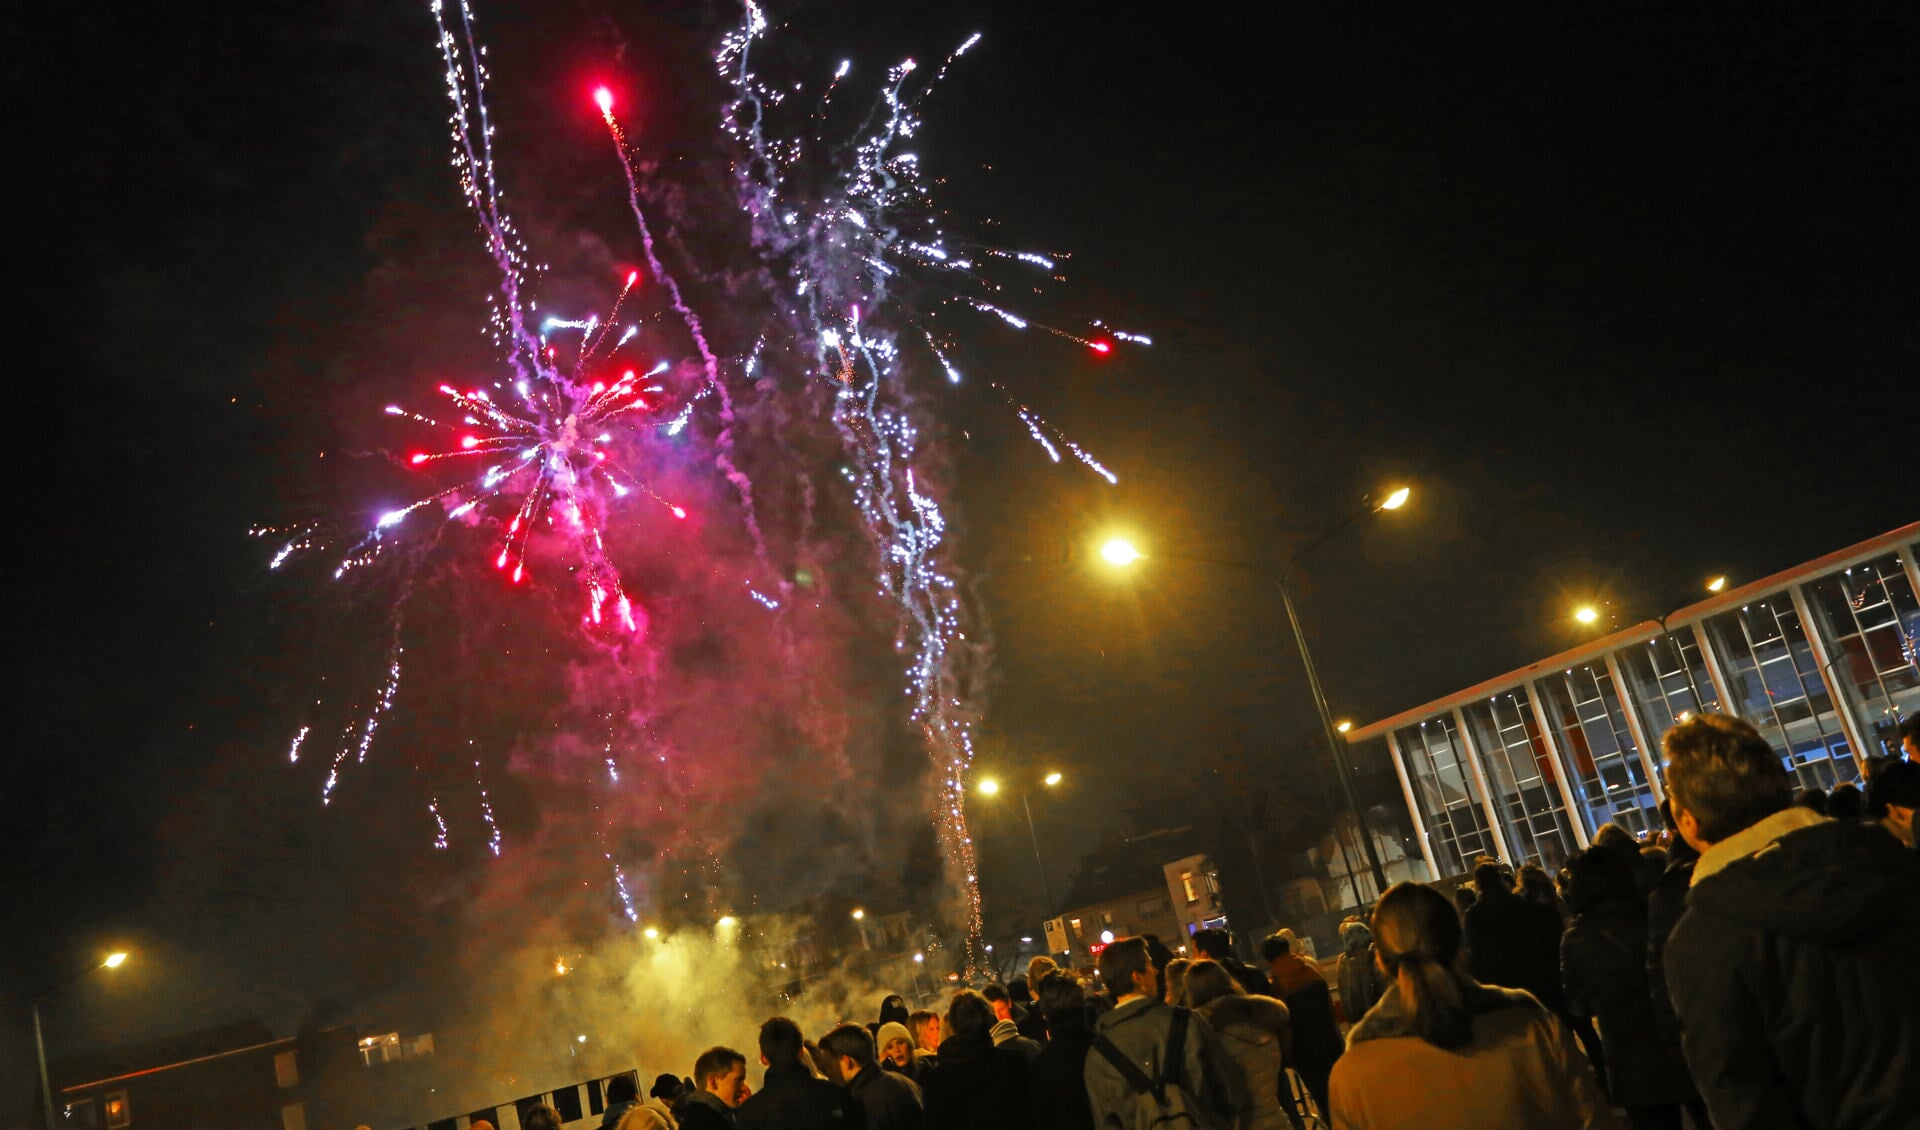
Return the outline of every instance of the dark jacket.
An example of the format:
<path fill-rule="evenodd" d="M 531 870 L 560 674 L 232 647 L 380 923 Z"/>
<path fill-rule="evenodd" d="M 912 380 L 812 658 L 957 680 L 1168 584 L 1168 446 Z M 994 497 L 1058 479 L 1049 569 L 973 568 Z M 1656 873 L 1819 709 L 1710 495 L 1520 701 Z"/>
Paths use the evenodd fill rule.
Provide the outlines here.
<path fill-rule="evenodd" d="M 815 1076 L 798 1062 L 769 1065 L 762 1089 L 743 1102 L 736 1112 L 739 1130 L 850 1130 L 865 1126 L 863 1112 L 847 1091 Z"/>
<path fill-rule="evenodd" d="M 726 1106 L 717 1096 L 705 1091 L 692 1091 L 675 1106 L 673 1112 L 675 1120 L 681 1130 L 735 1130 L 737 1123 L 736 1111 Z"/>
<path fill-rule="evenodd" d="M 1288 1063 L 1298 1071 L 1322 1111 L 1327 1110 L 1329 1077 L 1345 1046 L 1335 1017 L 1330 988 L 1316 967 L 1297 955 L 1283 955 L 1272 964 L 1276 990 L 1274 995 L 1284 1003 L 1289 1014 L 1292 1048 Z"/>
<path fill-rule="evenodd" d="M 1656 1031 L 1662 1023 L 1653 1006 L 1646 966 L 1648 928 L 1644 907 L 1637 900 L 1625 899 L 1596 905 L 1578 915 L 1561 940 L 1561 956 L 1564 991 L 1570 1014 L 1596 1021 L 1603 1047 L 1609 1097 L 1617 1105 L 1632 1107 L 1674 1104 L 1697 1098 L 1684 1061 L 1678 1053 L 1677 1025 L 1671 1032 Z"/>
<path fill-rule="evenodd" d="M 1537 905 L 1509 892 L 1485 891 L 1466 913 L 1464 921 L 1470 973 L 1480 983 L 1524 990 L 1554 1012 L 1565 1012 L 1560 979 L 1559 953 L 1562 924 L 1557 911 Z"/>
<path fill-rule="evenodd" d="M 861 1070 L 848 1084 L 848 1090 L 862 1110 L 867 1130 L 921 1130 L 924 1118 L 924 1100 L 919 1086 L 904 1074 L 886 1072 L 876 1065 L 869 1065 Z"/>
<path fill-rule="evenodd" d="M 1649 894 L 1647 905 L 1648 939 L 1648 986 L 1653 1009 L 1659 1024 L 1657 1030 L 1670 1040 L 1670 1051 L 1680 1055 L 1679 1027 L 1667 985 L 1664 955 L 1668 939 L 1685 911 L 1686 897 L 1699 856 L 1683 839 L 1675 837 L 1670 852 L 1669 862 Z"/>
<path fill-rule="evenodd" d="M 1249 995 L 1272 996 L 1276 995 L 1266 974 L 1242 962 L 1233 956 L 1218 961 Z"/>
<path fill-rule="evenodd" d="M 1085 1082 L 1085 1064 L 1093 1039 L 1092 1032 L 1082 1023 L 1063 1023 L 1055 1025 L 1039 1056 L 1030 1066 L 1034 1110 L 1037 1125 L 1047 1130 L 1092 1130 L 1094 1122 Z"/>
<path fill-rule="evenodd" d="M 1180 1083 L 1195 1102 L 1199 1114 L 1207 1119 L 1198 1130 L 1223 1130 L 1234 1123 L 1226 1055 L 1212 1029 L 1202 1016 L 1191 1015 L 1178 1074 Z M 1104 1035 L 1140 1067 L 1149 1079 L 1160 1078 L 1174 1010 L 1159 999 L 1142 998 L 1120 1005 L 1102 1015 L 1096 1023 L 1096 1035 Z M 1132 1125 L 1127 1114 L 1134 1091 L 1117 1069 L 1096 1050 L 1086 1057 L 1084 1079 L 1096 1126 Z"/>
<path fill-rule="evenodd" d="M 937 1062 L 921 1079 L 927 1114 L 925 1125 L 933 1130 L 1028 1130 L 1034 1127 L 1029 1066 L 1025 1057 L 1015 1050 L 995 1047 L 987 1031 L 946 1038 L 940 1045 Z"/>
<path fill-rule="evenodd" d="M 625 1114 L 640 1103 L 636 1100 L 627 1100 L 617 1103 L 609 1104 L 604 1112 L 600 1126 L 600 1130 L 613 1130 Z"/>
<path fill-rule="evenodd" d="M 1788 1127 L 1822 1130 L 1891 1130 L 1920 1123 L 1920 981 L 1914 970 L 1915 941 L 1920 938 L 1920 861 L 1880 827 L 1830 820 L 1798 807 L 1780 812 L 1712 847 L 1697 864 L 1685 914 L 1669 940 L 1665 956 L 1669 987 L 1681 1022 L 1686 1058 L 1718 1130 Z"/>

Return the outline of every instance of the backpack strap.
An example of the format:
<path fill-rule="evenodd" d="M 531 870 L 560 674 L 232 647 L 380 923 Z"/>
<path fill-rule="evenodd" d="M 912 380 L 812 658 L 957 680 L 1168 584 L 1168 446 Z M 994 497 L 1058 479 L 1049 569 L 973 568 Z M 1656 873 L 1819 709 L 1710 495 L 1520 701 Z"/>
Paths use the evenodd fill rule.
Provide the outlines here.
<path fill-rule="evenodd" d="M 1106 1058 L 1132 1090 L 1140 1094 L 1152 1094 L 1158 1103 L 1165 1105 L 1163 1085 L 1158 1085 L 1148 1077 L 1142 1068 L 1124 1053 L 1103 1033 L 1095 1037 L 1092 1048 Z"/>
<path fill-rule="evenodd" d="M 1167 1085 L 1183 1085 L 1184 1063 L 1184 1046 L 1191 1015 L 1190 1009 L 1176 1006 L 1173 1011 L 1167 1045 L 1161 1064 L 1159 1084 L 1155 1094 L 1163 1094 Z"/>

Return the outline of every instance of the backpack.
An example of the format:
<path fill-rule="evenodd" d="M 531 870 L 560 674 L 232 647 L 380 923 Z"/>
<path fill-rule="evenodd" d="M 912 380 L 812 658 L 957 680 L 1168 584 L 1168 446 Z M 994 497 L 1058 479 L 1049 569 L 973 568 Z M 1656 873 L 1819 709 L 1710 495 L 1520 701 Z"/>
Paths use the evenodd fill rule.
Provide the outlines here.
<path fill-rule="evenodd" d="M 1184 1047 L 1191 1014 L 1187 1008 L 1175 1008 L 1166 1047 L 1162 1056 L 1159 1078 L 1149 1078 L 1143 1069 L 1122 1051 L 1103 1033 L 1096 1036 L 1092 1047 L 1113 1066 L 1130 1088 L 1131 1100 L 1121 1116 L 1125 1130 L 1213 1130 L 1214 1120 L 1202 1112 L 1199 1103 L 1183 1081 Z"/>

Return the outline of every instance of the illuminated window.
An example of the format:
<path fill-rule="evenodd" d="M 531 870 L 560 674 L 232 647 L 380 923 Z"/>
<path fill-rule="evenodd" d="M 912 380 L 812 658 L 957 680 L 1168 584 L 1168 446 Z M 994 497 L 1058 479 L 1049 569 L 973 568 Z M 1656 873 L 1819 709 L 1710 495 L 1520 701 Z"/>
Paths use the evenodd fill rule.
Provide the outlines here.
<path fill-rule="evenodd" d="M 359 1050 L 365 1065 L 370 1067 L 381 1064 L 398 1061 L 402 1056 L 398 1032 L 376 1036 L 364 1037 L 358 1041 Z"/>
<path fill-rule="evenodd" d="M 62 1111 L 65 1126 L 78 1130 L 98 1130 L 101 1125 L 99 1113 L 92 1098 L 83 1098 L 65 1104 Z"/>
<path fill-rule="evenodd" d="M 108 1093 L 104 1099 L 104 1110 L 106 1118 L 106 1126 L 111 1130 L 127 1127 L 131 1125 L 130 1108 L 127 1092 L 123 1090 Z"/>
<path fill-rule="evenodd" d="M 1200 900 L 1193 880 L 1193 873 L 1189 871 L 1183 871 L 1181 877 L 1182 887 L 1187 904 L 1192 905 Z"/>
<path fill-rule="evenodd" d="M 1859 777 L 1853 754 L 1809 641 L 1788 593 L 1780 592 L 1710 619 L 1708 629 L 1728 680 L 1730 695 L 1739 714 L 1754 724 L 1782 756 L 1800 786 L 1827 788 Z"/>
<path fill-rule="evenodd" d="M 1486 819 L 1479 788 L 1465 759 L 1464 746 L 1451 718 L 1443 715 L 1397 732 L 1395 737 L 1422 811 L 1435 860 L 1444 875 L 1465 872 L 1471 860 L 1482 854 L 1494 855 L 1498 852 Z"/>
<path fill-rule="evenodd" d="M 1068 921 L 1074 936 L 1078 937 L 1083 934 L 1083 923 L 1082 919 L 1076 917 Z"/>
<path fill-rule="evenodd" d="M 304 1115 L 304 1108 L 302 1104 L 294 1104 L 283 1107 L 281 1111 L 283 1130 L 307 1130 Z"/>
<path fill-rule="evenodd" d="M 1898 554 L 1890 554 L 1814 581 L 1805 588 L 1808 603 L 1828 644 L 1829 670 L 1849 685 L 1847 692 L 1866 718 L 1873 733 L 1863 735 L 1871 754 L 1901 756 L 1894 734 L 1901 719 L 1920 714 L 1920 601 L 1909 583 Z"/>
<path fill-rule="evenodd" d="M 1471 744 L 1477 753 L 1510 846 L 1514 849 L 1515 862 L 1538 862 L 1551 873 L 1578 847 L 1559 783 L 1559 772 L 1534 716 L 1528 687 L 1521 685 L 1464 708 Z"/>
<path fill-rule="evenodd" d="M 1641 758 L 1607 668 L 1601 664 L 1589 664 L 1563 672 L 1542 676 L 1539 684 L 1548 721 L 1563 760 L 1569 765 L 1574 792 L 1587 828 L 1593 830 L 1614 821 L 1640 837 L 1659 831 L 1657 805 Z"/>
<path fill-rule="evenodd" d="M 295 1051 L 290 1050 L 274 1055 L 274 1066 L 276 1085 L 281 1088 L 292 1087 L 300 1081 Z"/>

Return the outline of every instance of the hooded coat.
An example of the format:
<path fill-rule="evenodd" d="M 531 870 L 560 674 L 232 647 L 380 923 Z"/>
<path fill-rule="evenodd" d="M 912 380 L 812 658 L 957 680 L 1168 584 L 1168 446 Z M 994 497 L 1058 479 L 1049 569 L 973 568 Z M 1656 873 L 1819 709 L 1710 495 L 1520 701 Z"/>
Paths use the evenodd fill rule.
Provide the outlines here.
<path fill-rule="evenodd" d="M 1415 1035 L 1403 1011 L 1398 984 L 1389 983 L 1379 1002 L 1350 1031 L 1347 1051 L 1332 1071 L 1330 1121 L 1337 1130 L 1618 1130 L 1620 1123 L 1601 1095 L 1592 1070 L 1565 1024 L 1526 992 L 1472 984 L 1464 995 L 1474 1020 L 1471 1040 L 1462 1048 L 1442 1049 Z"/>
<path fill-rule="evenodd" d="M 1718 1130 L 1787 1127 L 1821 1130 L 1892 1130 L 1920 1124 L 1920 979 L 1913 967 L 1916 940 L 1920 938 L 1920 860 L 1882 828 L 1821 817 L 1804 808 L 1788 808 L 1712 846 L 1697 863 L 1684 914 L 1668 942 L 1665 955 L 1668 986 L 1682 1026 L 1684 1053 Z"/>
<path fill-rule="evenodd" d="M 1679 1104 L 1697 1098 L 1685 1062 L 1678 1053 L 1678 1028 L 1655 1011 L 1647 970 L 1648 924 L 1644 906 L 1632 898 L 1598 904 L 1579 913 L 1561 941 L 1561 958 L 1567 1007 L 1573 1016 L 1594 1019 L 1602 1042 L 1609 1097 L 1618 1105 L 1633 1107 Z"/>
<path fill-rule="evenodd" d="M 1195 1015 L 1190 1018 L 1178 1074 L 1180 1085 L 1191 1095 L 1205 1121 L 1197 1130 L 1223 1130 L 1232 1124 L 1233 1109 L 1228 1074 L 1223 1070 L 1225 1055 L 1217 1036 L 1203 1016 Z M 1175 1009 L 1155 998 L 1141 997 L 1119 1005 L 1100 1016 L 1095 1027 L 1151 1079 L 1160 1078 Z M 1127 1115 L 1134 1092 L 1120 1072 L 1097 1050 L 1086 1057 L 1085 1082 L 1096 1126 L 1131 1125 Z"/>
<path fill-rule="evenodd" d="M 1212 1025 L 1227 1056 L 1237 1071 L 1240 1085 L 1233 1088 L 1239 1108 L 1235 1124 L 1237 1130 L 1286 1130 L 1291 1126 L 1280 1099 L 1280 1092 L 1287 1084 L 1283 1076 L 1285 1055 L 1289 1037 L 1289 1018 L 1286 1006 L 1274 997 L 1231 995 L 1216 998 L 1197 1010 Z"/>
<path fill-rule="evenodd" d="M 1343 924 L 1340 930 L 1342 949 L 1337 966 L 1337 976 L 1341 1005 L 1350 1023 L 1356 1023 L 1378 1000 L 1383 988 L 1374 959 L 1373 939 L 1370 931 L 1365 925 L 1356 922 Z"/>

